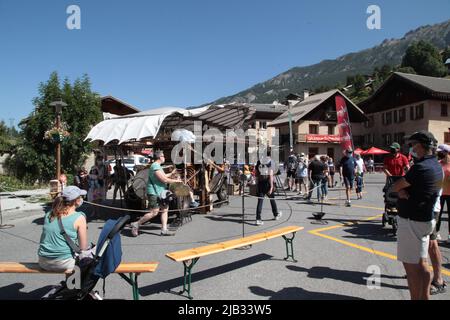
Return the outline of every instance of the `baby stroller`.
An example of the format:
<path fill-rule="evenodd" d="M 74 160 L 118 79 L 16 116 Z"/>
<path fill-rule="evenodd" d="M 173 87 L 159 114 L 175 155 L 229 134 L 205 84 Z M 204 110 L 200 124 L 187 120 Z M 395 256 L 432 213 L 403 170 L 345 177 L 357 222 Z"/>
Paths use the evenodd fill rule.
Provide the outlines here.
<path fill-rule="evenodd" d="M 99 279 L 104 278 L 116 269 L 121 259 L 121 251 L 120 232 L 125 226 L 130 219 L 129 214 L 117 220 L 108 220 L 105 224 L 102 232 L 99 237 L 95 255 L 90 258 L 85 258 L 78 262 L 79 272 L 78 285 L 74 286 L 70 283 L 72 275 L 67 280 L 56 286 L 41 299 L 44 300 L 102 300 L 99 294 L 93 291 Z"/>
<path fill-rule="evenodd" d="M 398 213 L 397 204 L 398 198 L 398 194 L 392 190 L 394 183 L 402 177 L 400 176 L 392 176 L 387 178 L 386 184 L 384 188 L 383 187 L 385 208 L 382 219 L 382 226 L 385 227 L 387 223 L 392 226 L 394 234 L 395 236 L 398 228 L 397 217 Z"/>

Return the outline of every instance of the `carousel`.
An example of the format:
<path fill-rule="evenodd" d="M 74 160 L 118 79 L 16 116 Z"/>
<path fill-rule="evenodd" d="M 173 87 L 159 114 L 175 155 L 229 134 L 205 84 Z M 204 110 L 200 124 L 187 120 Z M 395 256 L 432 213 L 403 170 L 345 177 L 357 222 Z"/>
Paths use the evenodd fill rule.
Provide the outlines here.
<path fill-rule="evenodd" d="M 215 105 L 190 110 L 177 108 L 168 108 L 156 109 L 127 116 L 117 117 L 105 120 L 93 127 L 85 140 L 97 143 L 103 154 L 113 155 L 116 160 L 122 159 L 131 154 L 141 153 L 145 150 L 163 150 L 166 158 L 163 168 L 166 173 L 173 172 L 184 182 L 170 185 L 169 189 L 176 195 L 170 206 L 171 211 L 175 211 L 181 220 L 185 217 L 189 217 L 194 210 L 200 213 L 208 213 L 216 206 L 222 205 L 228 201 L 228 192 L 227 188 L 230 178 L 226 163 L 215 162 L 196 150 L 195 146 L 201 143 L 202 151 L 211 141 L 205 133 L 211 129 L 217 129 L 223 132 L 230 130 L 246 129 L 246 123 L 254 116 L 255 110 L 251 107 L 239 104 L 233 104 L 222 106 Z M 128 181 L 125 193 L 123 197 L 127 209 L 142 210 L 147 209 L 147 193 L 148 171 L 151 164 L 136 167 L 137 173 Z M 172 151 L 174 146 L 183 144 L 182 154 L 177 154 L 184 160 L 175 162 L 172 158 Z M 199 207 L 195 209 L 190 208 L 190 204 L 193 197 L 198 197 Z M 227 136 L 221 145 L 225 148 Z"/>

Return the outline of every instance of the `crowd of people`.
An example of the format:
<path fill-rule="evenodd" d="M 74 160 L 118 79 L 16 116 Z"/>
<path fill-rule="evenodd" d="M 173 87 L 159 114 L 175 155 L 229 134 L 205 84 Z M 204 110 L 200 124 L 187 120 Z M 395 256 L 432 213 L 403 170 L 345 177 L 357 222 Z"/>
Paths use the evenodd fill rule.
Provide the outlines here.
<path fill-rule="evenodd" d="M 368 162 L 371 171 L 367 167 L 360 154 L 354 154 L 353 149 L 345 150 L 344 155 L 340 162 L 335 164 L 333 158 L 324 155 L 322 156 L 317 155 L 310 159 L 307 158 L 304 153 L 296 155 L 292 152 L 289 157 L 286 166 L 286 191 L 296 192 L 306 200 L 312 203 L 312 198 L 315 192 L 318 201 L 326 201 L 328 198 L 329 189 L 337 187 L 340 182 L 341 187 L 345 186 L 347 198 L 346 205 L 351 207 L 351 192 L 355 185 L 358 199 L 362 199 L 362 192 L 364 185 L 364 175 L 366 172 L 374 172 L 374 166 L 373 159 L 369 159 Z M 339 182 L 337 181 L 336 174 L 340 175 Z"/>
<path fill-rule="evenodd" d="M 398 221 L 397 242 L 398 260 L 403 263 L 412 299 L 429 299 L 430 295 L 445 292 L 447 284 L 443 279 L 441 273 L 442 257 L 439 246 L 441 222 L 445 204 L 449 211 L 450 195 L 450 145 L 437 145 L 437 141 L 431 133 L 424 131 L 413 134 L 409 139 L 410 150 L 408 158 L 402 154 L 400 145 L 394 142 L 390 147 L 390 154 L 384 158 L 383 171 L 387 178 L 398 177 L 392 189 L 398 194 Z M 83 203 L 85 197 L 92 202 L 99 202 L 105 199 L 106 191 L 115 184 L 114 199 L 118 190 L 125 192 L 124 188 L 131 175 L 118 160 L 113 178 L 102 157 L 98 157 L 89 172 L 83 167 L 75 178 L 75 186 L 64 186 L 61 195 L 55 199 L 52 209 L 46 215 L 38 253 L 40 267 L 52 271 L 59 271 L 73 268 L 75 261 L 73 255 L 61 230 L 83 249 L 87 249 L 87 222 L 85 214 L 77 210 Z M 365 162 L 360 155 L 347 148 L 338 164 L 329 156 L 315 156 L 310 160 L 303 153 L 298 155 L 291 153 L 286 164 L 286 190 L 303 195 L 306 201 L 310 202 L 315 193 L 319 202 L 327 200 L 329 188 L 336 188 L 339 183 L 346 189 L 346 206 L 351 206 L 351 198 L 354 187 L 358 199 L 362 199 L 365 173 L 374 171 L 374 160 Z M 169 204 L 163 195 L 168 193 L 168 184 L 183 182 L 176 174 L 176 168 L 171 173 L 165 173 L 162 166 L 166 160 L 163 151 L 156 151 L 149 172 L 147 191 L 150 212 L 131 224 L 133 237 L 138 237 L 140 226 L 159 214 L 161 221 L 161 236 L 174 236 L 168 229 L 168 212 Z M 274 221 L 282 217 L 275 200 L 275 164 L 269 156 L 269 149 L 253 168 L 245 165 L 240 173 L 244 182 L 255 181 L 257 188 L 256 226 L 263 226 L 262 210 L 265 197 L 269 197 Z M 428 264 L 428 256 L 433 267 L 431 273 Z M 336 178 L 336 174 L 340 175 L 339 182 Z"/>

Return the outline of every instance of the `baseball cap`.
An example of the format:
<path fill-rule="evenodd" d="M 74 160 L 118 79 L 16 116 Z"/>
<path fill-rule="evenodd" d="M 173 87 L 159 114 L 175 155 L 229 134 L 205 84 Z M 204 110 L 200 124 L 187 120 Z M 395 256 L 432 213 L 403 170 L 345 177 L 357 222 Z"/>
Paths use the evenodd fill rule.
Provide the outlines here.
<path fill-rule="evenodd" d="M 84 196 L 88 193 L 84 190 L 81 190 L 81 189 L 75 186 L 67 186 L 69 187 L 65 187 L 62 192 L 62 197 L 67 201 L 72 201 L 77 199 L 81 196 Z"/>
<path fill-rule="evenodd" d="M 443 152 L 450 153 L 450 146 L 445 144 L 442 144 L 438 146 L 437 151 L 438 152 Z"/>
<path fill-rule="evenodd" d="M 350 148 L 345 151 L 348 153 L 353 153 L 353 150 Z"/>
<path fill-rule="evenodd" d="M 301 157 L 305 157 L 305 153 L 301 153 L 300 155 Z"/>
<path fill-rule="evenodd" d="M 427 131 L 420 131 L 415 133 L 408 138 L 409 141 L 413 141 L 417 142 L 422 143 L 431 147 L 435 146 L 437 143 L 437 141 L 432 133 Z"/>
<path fill-rule="evenodd" d="M 389 147 L 392 149 L 401 149 L 401 147 L 399 143 L 395 142 Z"/>

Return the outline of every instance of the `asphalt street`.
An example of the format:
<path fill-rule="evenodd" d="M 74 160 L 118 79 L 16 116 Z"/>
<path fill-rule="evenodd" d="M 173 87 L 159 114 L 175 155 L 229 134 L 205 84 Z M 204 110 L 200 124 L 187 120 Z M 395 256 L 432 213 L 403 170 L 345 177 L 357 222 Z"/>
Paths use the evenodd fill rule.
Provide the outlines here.
<path fill-rule="evenodd" d="M 303 226 L 304 230 L 297 233 L 294 242 L 295 256 L 298 262 L 283 261 L 286 253 L 284 239 L 278 238 L 256 244 L 245 250 L 232 250 L 200 258 L 193 270 L 192 294 L 196 300 L 211 299 L 215 300 L 318 299 L 342 299 L 399 300 L 410 299 L 404 270 L 400 262 L 396 261 L 396 239 L 390 226 L 381 227 L 381 215 L 384 207 L 382 193 L 385 177 L 380 174 L 366 175 L 363 200 L 357 200 L 354 194 L 351 209 L 344 206 L 345 192 L 341 189 L 330 189 L 329 203 L 323 206 L 316 204 L 307 204 L 302 200 L 276 201 L 284 216 L 278 221 L 273 220 L 269 202 L 265 201 L 263 214 L 264 226 L 255 226 L 256 199 L 246 196 L 244 223 L 242 217 L 241 197 L 233 196 L 229 204 L 215 209 L 213 213 L 206 215 L 193 215 L 193 219 L 178 229 L 174 237 L 160 237 L 158 221 L 144 226 L 139 237 L 133 238 L 128 227 L 122 233 L 123 261 L 159 261 L 159 266 L 155 273 L 141 275 L 139 279 L 141 299 L 159 300 L 186 299 L 176 293 L 182 288 L 183 265 L 165 257 L 166 253 L 242 237 L 243 232 L 248 235 L 290 225 Z M 37 262 L 37 249 L 42 227 L 42 211 L 33 211 L 28 216 L 8 217 L 8 223 L 14 224 L 14 228 L 0 230 L 0 261 Z M 0 299 L 38 299 L 62 279 L 62 275 L 26 274 L 0 274 Z M 115 273 L 106 278 L 106 299 L 132 299 L 131 288 Z M 441 242 L 445 280 L 450 280 L 450 245 Z M 104 221 L 90 221 L 89 226 L 89 240 L 96 242 Z M 446 241 L 448 234 L 448 216 L 445 212 L 441 235 Z M 322 211 L 326 214 L 321 222 L 314 220 L 311 214 Z M 449 299 L 450 295 L 447 293 L 431 297 L 436 300 Z M 104 283 L 100 282 L 97 289 L 101 292 Z M 110 213 L 108 217 L 114 217 L 117 213 Z"/>

